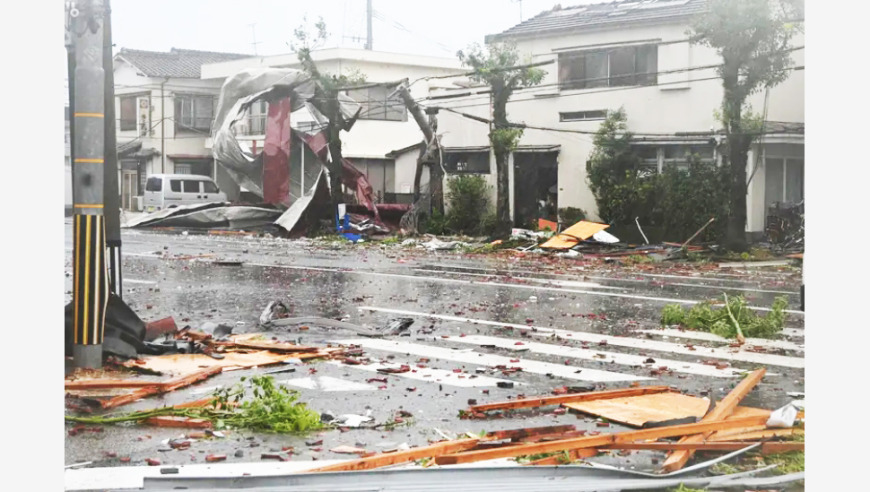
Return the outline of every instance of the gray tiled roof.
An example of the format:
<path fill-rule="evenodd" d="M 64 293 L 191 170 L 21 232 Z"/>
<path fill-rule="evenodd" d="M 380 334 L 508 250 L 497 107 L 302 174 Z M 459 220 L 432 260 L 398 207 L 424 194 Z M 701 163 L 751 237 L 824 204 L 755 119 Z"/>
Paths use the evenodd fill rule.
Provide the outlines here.
<path fill-rule="evenodd" d="M 168 52 L 161 52 L 127 49 L 123 47 L 117 55 L 130 63 L 138 69 L 147 77 L 200 78 L 200 69 L 203 64 L 215 63 L 253 57 L 252 55 L 191 50 L 173 48 Z"/>
<path fill-rule="evenodd" d="M 558 5 L 551 10 L 545 11 L 501 33 L 487 36 L 487 42 L 509 38 L 569 31 L 581 31 L 586 29 L 615 28 L 627 24 L 654 22 L 699 14 L 706 9 L 707 0 L 624 0 L 605 3 L 572 6 L 563 8 Z"/>

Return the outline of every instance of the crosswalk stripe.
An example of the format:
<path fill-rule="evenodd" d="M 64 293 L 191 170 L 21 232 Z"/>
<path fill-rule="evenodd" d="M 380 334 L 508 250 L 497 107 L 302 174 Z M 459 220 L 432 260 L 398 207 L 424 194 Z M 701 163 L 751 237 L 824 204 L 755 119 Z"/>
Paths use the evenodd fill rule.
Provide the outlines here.
<path fill-rule="evenodd" d="M 430 382 L 458 387 L 496 387 L 498 382 L 507 382 L 507 379 L 500 379 L 479 375 L 473 375 L 466 372 L 456 373 L 442 369 L 430 368 L 419 368 L 410 362 L 411 371 L 400 373 L 380 374 L 383 376 L 394 376 L 414 380 Z M 329 361 L 330 364 L 342 366 L 342 367 L 376 373 L 379 369 L 391 367 L 395 367 L 400 364 L 389 364 L 377 363 L 354 365 L 346 365 L 339 361 Z M 515 382 L 518 386 L 520 383 Z"/>
<path fill-rule="evenodd" d="M 671 337 L 710 341 L 725 343 L 732 343 L 733 341 L 711 333 L 696 331 L 667 328 L 663 329 L 651 329 L 635 330 L 639 333 L 650 334 Z M 804 350 L 804 345 L 793 342 L 784 340 L 772 340 L 757 338 L 746 338 L 746 345 L 789 350 L 800 351 Z"/>
<path fill-rule="evenodd" d="M 485 367 L 491 367 L 501 365 L 509 367 L 520 367 L 525 372 L 545 375 L 550 374 L 562 378 L 594 382 L 637 381 L 654 379 L 653 378 L 613 372 L 597 370 L 524 359 L 512 359 L 520 362 L 511 362 L 512 358 L 501 356 L 481 353 L 470 350 L 464 351 L 415 343 L 373 339 L 347 339 L 335 341 L 341 344 L 362 346 L 367 349 L 409 354 L 459 362 Z"/>
<path fill-rule="evenodd" d="M 527 276 L 518 276 L 511 274 L 495 273 L 479 273 L 452 271 L 436 270 L 421 268 L 416 268 L 415 271 L 430 273 L 435 273 L 472 276 L 491 277 L 510 276 L 517 279 L 539 283 L 558 285 L 566 287 L 570 287 L 608 289 L 625 289 L 620 287 L 606 286 L 596 283 L 544 278 L 540 278 Z M 681 286 L 691 288 L 700 288 L 735 291 L 766 293 L 777 293 L 791 295 L 799 295 L 800 292 L 780 290 L 770 290 L 742 287 L 731 287 L 690 283 L 670 283 L 666 286 Z M 607 277 L 580 275 L 586 278 L 598 280 L 612 281 L 645 282 L 644 280 L 611 278 Z"/>
<path fill-rule="evenodd" d="M 608 363 L 633 366 L 648 369 L 656 369 L 664 366 L 675 372 L 713 377 L 733 377 L 741 374 L 745 371 L 732 368 L 718 369 L 714 366 L 682 361 L 658 358 L 654 358 L 654 363 L 646 364 L 645 361 L 650 357 L 597 350 L 598 346 L 587 348 L 573 347 L 528 341 L 521 341 L 522 345 L 516 345 L 518 340 L 488 336 L 472 335 L 462 337 L 450 336 L 449 341 L 477 345 L 494 345 L 499 348 L 510 349 L 526 349 L 535 353 Z M 605 355 L 601 358 L 598 354 Z"/>
<path fill-rule="evenodd" d="M 610 286 L 606 286 L 592 282 L 588 282 L 565 280 L 514 276 L 513 278 L 544 284 L 551 284 L 565 287 L 586 288 L 608 289 L 615 290 L 624 290 L 626 288 Z M 506 275 L 492 274 L 487 274 L 463 272 L 452 272 L 415 268 L 414 270 L 419 272 L 461 275 L 484 277 L 502 277 Z"/>
<path fill-rule="evenodd" d="M 362 306 L 357 309 L 379 312 L 383 312 L 413 316 L 503 327 L 505 326 L 527 330 L 533 335 L 546 336 L 550 334 L 554 334 L 575 340 L 583 340 L 593 343 L 605 342 L 613 345 L 640 349 L 674 353 L 699 357 L 709 357 L 768 365 L 798 368 L 804 368 L 804 359 L 801 358 L 751 352 L 740 349 L 732 350 L 717 348 L 699 347 L 691 349 L 681 344 L 644 339 L 606 335 L 580 331 L 575 331 L 477 319 L 393 309 L 366 306 Z"/>
<path fill-rule="evenodd" d="M 624 293 L 595 291 L 541 286 L 535 286 L 481 281 L 479 282 L 450 278 L 415 276 L 372 271 L 348 270 L 347 269 L 303 266 L 258 263 L 247 263 L 248 266 L 255 266 L 296 270 L 321 271 L 348 274 L 410 279 L 434 282 L 452 283 L 468 285 L 476 285 L 519 289 L 549 291 L 564 293 L 573 293 L 622 298 L 661 302 L 695 305 L 703 301 L 698 300 L 656 297 Z M 772 309 L 764 307 L 748 306 L 749 309 L 760 311 L 769 311 Z M 804 315 L 803 311 L 791 310 L 783 310 L 783 312 Z"/>

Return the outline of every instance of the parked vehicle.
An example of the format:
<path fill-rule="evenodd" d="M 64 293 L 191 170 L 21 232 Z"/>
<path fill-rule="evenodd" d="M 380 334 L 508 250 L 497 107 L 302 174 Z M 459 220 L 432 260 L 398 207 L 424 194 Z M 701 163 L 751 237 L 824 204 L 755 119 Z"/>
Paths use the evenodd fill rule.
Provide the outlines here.
<path fill-rule="evenodd" d="M 165 174 L 156 174 L 148 177 L 145 188 L 144 197 L 144 210 L 150 212 L 185 205 L 216 202 L 222 202 L 227 200 L 226 194 L 221 192 L 213 180 L 209 176 L 193 175 Z"/>

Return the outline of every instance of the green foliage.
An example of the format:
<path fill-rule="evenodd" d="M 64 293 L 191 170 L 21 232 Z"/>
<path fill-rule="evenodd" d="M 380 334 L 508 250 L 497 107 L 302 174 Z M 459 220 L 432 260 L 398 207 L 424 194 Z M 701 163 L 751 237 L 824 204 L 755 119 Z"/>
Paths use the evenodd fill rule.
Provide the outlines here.
<path fill-rule="evenodd" d="M 555 452 L 552 452 L 518 456 L 515 460 L 519 463 L 526 463 L 550 457 L 557 456 L 559 464 L 570 464 L 572 461 L 569 451 L 559 451 Z"/>
<path fill-rule="evenodd" d="M 447 231 L 456 234 L 477 235 L 486 234 L 485 228 L 490 226 L 488 217 L 489 205 L 489 187 L 482 176 L 474 175 L 458 175 L 451 178 L 448 182 L 447 197 L 450 207 L 446 215 L 445 227 Z"/>
<path fill-rule="evenodd" d="M 731 100 L 743 102 L 744 98 L 763 87 L 771 87 L 785 80 L 788 74 L 785 69 L 792 65 L 791 53 L 786 50 L 792 37 L 802 29 L 793 20 L 803 17 L 803 6 L 801 0 L 709 0 L 707 12 L 695 19 L 689 34 L 695 43 L 714 48 L 722 58 L 724 63 L 718 70 L 728 86 L 732 77 L 735 91 Z"/>
<path fill-rule="evenodd" d="M 706 492 L 706 489 L 699 489 L 687 487 L 685 486 L 681 483 L 677 488 L 670 489 L 670 492 Z"/>
<path fill-rule="evenodd" d="M 205 407 L 180 409 L 168 407 L 147 411 L 139 411 L 112 417 L 80 417 L 66 416 L 66 421 L 94 424 L 104 424 L 144 420 L 150 417 L 167 415 L 206 419 L 212 421 L 216 429 L 229 428 L 246 429 L 263 432 L 288 433 L 302 433 L 323 428 L 319 414 L 298 401 L 298 392 L 290 390 L 283 386 L 275 386 L 272 376 L 255 376 L 250 379 L 252 390 L 252 398 L 246 399 L 246 391 L 242 383 L 230 388 L 216 390 L 211 404 Z"/>
<path fill-rule="evenodd" d="M 559 208 L 558 213 L 559 221 L 567 226 L 569 226 L 586 219 L 586 215 L 585 211 L 579 208 L 570 207 Z"/>
<path fill-rule="evenodd" d="M 787 474 L 805 471 L 805 451 L 792 451 L 792 452 L 773 454 L 763 456 L 764 465 L 776 464 L 778 466 L 772 470 L 774 474 Z"/>
<path fill-rule="evenodd" d="M 486 45 L 487 52 L 485 54 L 479 44 L 473 44 L 466 50 L 457 51 L 457 56 L 464 65 L 472 68 L 474 72 L 470 77 L 474 81 L 481 82 L 496 88 L 504 87 L 512 90 L 517 87 L 526 87 L 537 85 L 543 78 L 546 72 L 538 68 L 532 67 L 519 67 L 520 57 L 515 45 L 511 43 L 494 43 Z"/>
<path fill-rule="evenodd" d="M 432 214 L 427 218 L 421 232 L 432 234 L 439 235 L 447 234 L 447 217 L 436 209 L 433 209 Z"/>
<path fill-rule="evenodd" d="M 697 155 L 688 155 L 689 165 L 687 170 L 669 166 L 660 174 L 640 167 L 640 159 L 631 146 L 632 134 L 628 130 L 626 113 L 622 109 L 609 113 L 594 137 L 594 147 L 587 165 L 587 178 L 602 220 L 611 224 L 627 225 L 634 223 L 636 217 L 642 224 L 662 228 L 666 236 L 678 240 L 686 239 L 699 229 L 712 217 L 718 219 L 703 231 L 697 241 L 716 241 L 721 238 L 727 225 L 729 180 L 728 170 L 700 160 Z"/>
<path fill-rule="evenodd" d="M 520 128 L 495 128 L 489 135 L 490 141 L 493 147 L 494 152 L 502 152 L 509 153 L 515 150 L 524 131 Z"/>
<path fill-rule="evenodd" d="M 726 338 L 737 338 L 738 328 L 746 337 L 765 338 L 772 338 L 782 330 L 785 316 L 784 310 L 787 306 L 787 301 L 785 297 L 777 297 L 773 303 L 770 312 L 764 316 L 757 315 L 747 304 L 743 297 L 726 297 L 726 303 L 722 308 L 714 309 L 712 302 L 708 301 L 697 304 L 687 311 L 681 306 L 677 304 L 667 305 L 662 309 L 661 320 L 661 325 L 679 325 L 687 329 L 710 332 Z"/>

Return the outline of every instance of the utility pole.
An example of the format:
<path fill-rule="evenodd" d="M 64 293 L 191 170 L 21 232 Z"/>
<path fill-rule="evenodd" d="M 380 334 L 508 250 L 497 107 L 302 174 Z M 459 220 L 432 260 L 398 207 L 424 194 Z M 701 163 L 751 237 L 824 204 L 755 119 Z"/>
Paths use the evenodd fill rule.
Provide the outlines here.
<path fill-rule="evenodd" d="M 74 264 L 73 284 L 74 322 L 73 358 L 75 367 L 99 368 L 102 364 L 102 345 L 109 286 L 106 265 L 106 244 L 104 214 L 104 153 L 105 109 L 104 88 L 105 76 L 102 66 L 103 35 L 102 31 L 103 13 L 103 0 L 85 0 L 80 3 L 81 7 L 71 6 L 67 12 L 71 20 L 71 34 L 75 55 L 73 114 L 71 124 L 75 128 L 72 159 Z"/>
<path fill-rule="evenodd" d="M 105 109 L 104 128 L 105 133 L 104 148 L 105 161 L 104 168 L 104 196 L 105 206 L 104 210 L 106 233 L 106 243 L 108 250 L 108 271 L 110 291 L 119 297 L 123 298 L 122 282 L 120 216 L 120 200 L 119 195 L 117 145 L 115 119 L 115 108 L 110 0 L 104 0 L 103 31 L 103 55 L 102 64 L 105 75 L 104 102 Z"/>
<path fill-rule="evenodd" d="M 373 13 L 372 0 L 367 0 L 367 38 L 365 46 L 365 50 L 372 50 L 373 48 L 372 18 Z"/>

